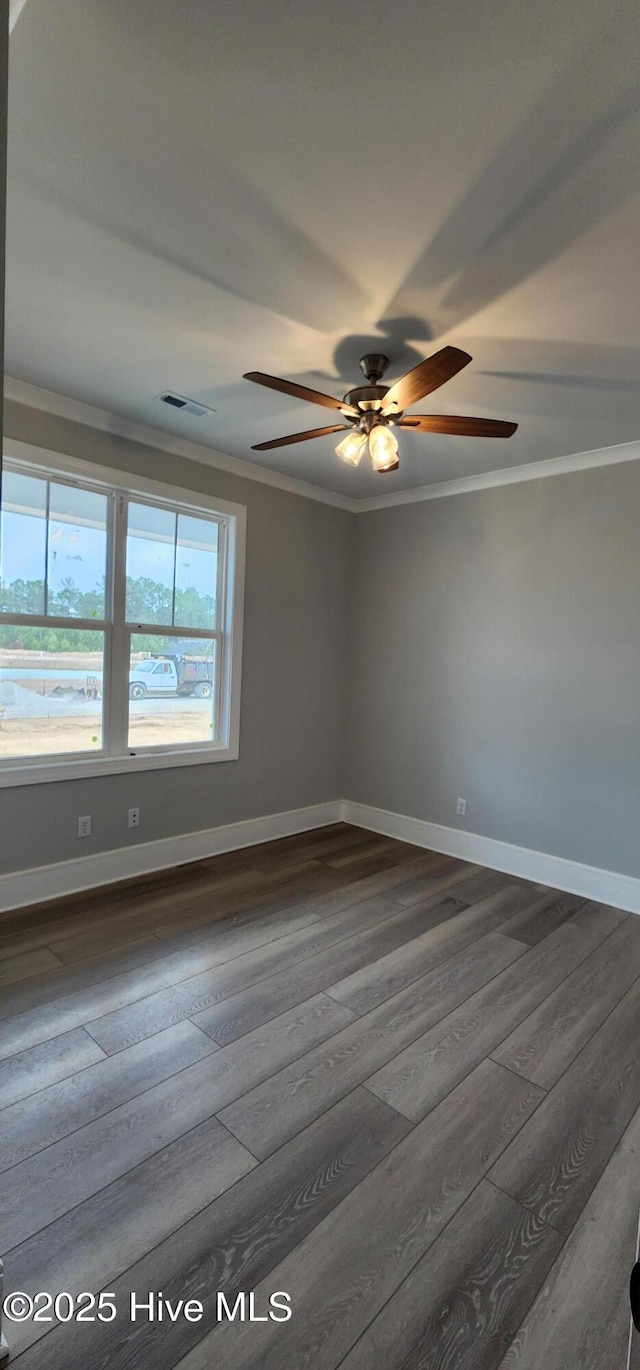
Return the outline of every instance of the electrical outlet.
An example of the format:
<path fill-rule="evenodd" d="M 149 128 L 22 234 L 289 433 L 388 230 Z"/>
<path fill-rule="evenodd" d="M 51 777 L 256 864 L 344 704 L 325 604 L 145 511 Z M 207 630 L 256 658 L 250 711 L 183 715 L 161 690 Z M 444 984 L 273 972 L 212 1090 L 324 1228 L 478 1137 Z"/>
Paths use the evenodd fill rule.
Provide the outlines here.
<path fill-rule="evenodd" d="M 78 838 L 84 838 L 91 835 L 91 815 L 78 817 Z"/>
<path fill-rule="evenodd" d="M 466 812 L 467 803 L 466 798 L 458 798 L 456 802 L 456 814 L 460 816 L 465 816 Z"/>
<path fill-rule="evenodd" d="M 128 825 L 129 829 L 138 828 L 140 825 L 140 816 L 141 812 L 139 807 L 134 807 L 129 809 L 128 814 Z"/>

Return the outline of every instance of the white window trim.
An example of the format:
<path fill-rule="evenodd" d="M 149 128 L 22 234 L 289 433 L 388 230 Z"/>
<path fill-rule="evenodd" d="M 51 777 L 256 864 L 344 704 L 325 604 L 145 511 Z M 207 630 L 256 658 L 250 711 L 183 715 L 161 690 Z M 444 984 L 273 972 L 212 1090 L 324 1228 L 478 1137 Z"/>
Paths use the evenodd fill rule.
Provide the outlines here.
<path fill-rule="evenodd" d="M 0 789 L 10 787 L 108 775 L 237 760 L 239 756 L 239 737 L 247 511 L 245 506 L 184 489 L 132 473 L 102 466 L 17 440 L 6 439 L 3 446 L 6 458 L 30 464 L 42 474 L 76 477 L 129 495 L 164 500 L 189 512 L 205 511 L 229 516 L 225 595 L 226 650 L 223 655 L 222 724 L 224 742 L 148 751 L 132 755 L 52 759 L 16 760 L 15 764 L 0 768 Z M 188 635 L 188 630 L 181 629 L 180 636 Z"/>

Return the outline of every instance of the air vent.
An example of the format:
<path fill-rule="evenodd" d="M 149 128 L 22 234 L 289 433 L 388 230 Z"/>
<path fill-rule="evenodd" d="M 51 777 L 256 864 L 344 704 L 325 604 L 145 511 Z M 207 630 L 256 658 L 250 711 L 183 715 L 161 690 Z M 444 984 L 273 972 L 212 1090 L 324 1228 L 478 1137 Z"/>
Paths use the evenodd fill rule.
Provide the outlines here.
<path fill-rule="evenodd" d="M 217 412 L 210 407 L 204 406 L 186 397 L 180 395 L 175 392 L 165 391 L 157 399 L 173 408 L 200 417 Z"/>

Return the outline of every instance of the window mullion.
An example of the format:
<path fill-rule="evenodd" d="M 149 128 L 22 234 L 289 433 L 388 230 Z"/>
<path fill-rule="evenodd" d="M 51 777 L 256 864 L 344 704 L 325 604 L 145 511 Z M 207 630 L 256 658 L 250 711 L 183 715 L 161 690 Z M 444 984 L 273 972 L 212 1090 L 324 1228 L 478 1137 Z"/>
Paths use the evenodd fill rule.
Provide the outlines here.
<path fill-rule="evenodd" d="M 46 484 L 45 509 L 45 526 L 44 575 L 43 598 L 43 607 L 45 618 L 48 614 L 48 603 L 49 597 L 48 590 L 49 568 L 50 519 L 50 495 L 51 483 L 47 479 Z"/>
<path fill-rule="evenodd" d="M 178 515 L 176 510 L 174 516 L 174 546 L 173 569 L 172 601 L 171 620 L 171 624 L 175 626 L 175 611 L 176 589 L 177 556 L 178 536 Z"/>
<path fill-rule="evenodd" d="M 227 565 L 229 550 L 228 542 L 229 526 L 226 518 L 218 524 L 218 549 L 216 587 L 216 613 L 215 620 L 219 635 L 216 648 L 216 688 L 215 711 L 215 736 L 217 741 L 223 740 L 228 730 L 228 721 L 226 715 L 227 705 L 225 683 L 226 679 L 228 634 L 228 620 L 226 587 Z"/>
<path fill-rule="evenodd" d="M 110 572 L 112 628 L 110 635 L 110 656 L 106 695 L 109 707 L 109 749 L 112 754 L 124 755 L 127 751 L 129 658 L 129 635 L 125 623 L 126 601 L 126 558 L 127 502 L 125 495 L 117 492 L 114 504 L 114 513 L 111 543 L 111 565 Z"/>

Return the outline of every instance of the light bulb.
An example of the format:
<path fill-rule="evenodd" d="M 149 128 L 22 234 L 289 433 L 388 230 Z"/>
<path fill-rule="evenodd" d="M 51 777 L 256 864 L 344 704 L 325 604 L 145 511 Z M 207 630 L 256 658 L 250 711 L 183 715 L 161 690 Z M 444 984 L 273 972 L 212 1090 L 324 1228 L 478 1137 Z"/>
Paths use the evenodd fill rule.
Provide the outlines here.
<path fill-rule="evenodd" d="M 397 456 L 398 444 L 394 435 L 387 426 L 380 424 L 374 427 L 369 436 L 369 452 L 374 469 L 380 473 L 394 469 L 400 464 Z"/>
<path fill-rule="evenodd" d="M 350 432 L 347 436 L 336 448 L 336 454 L 345 462 L 353 466 L 357 467 L 362 456 L 367 440 L 365 435 L 356 430 Z"/>

